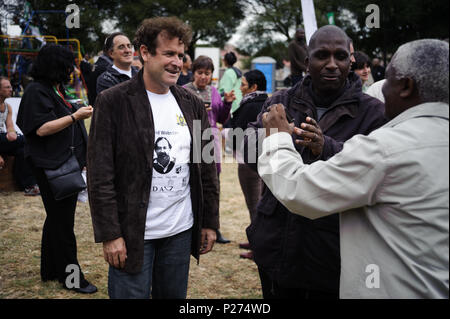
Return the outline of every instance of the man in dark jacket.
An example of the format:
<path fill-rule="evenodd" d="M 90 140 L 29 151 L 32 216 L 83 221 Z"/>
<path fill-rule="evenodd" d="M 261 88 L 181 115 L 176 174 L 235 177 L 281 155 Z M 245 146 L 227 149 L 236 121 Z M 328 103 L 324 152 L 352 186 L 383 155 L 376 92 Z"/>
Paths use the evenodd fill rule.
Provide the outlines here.
<path fill-rule="evenodd" d="M 98 94 L 104 90 L 114 86 L 120 83 L 128 80 L 134 76 L 138 71 L 137 67 L 132 66 L 133 60 L 133 47 L 128 37 L 122 34 L 118 34 L 113 39 L 111 48 L 108 53 L 113 62 L 98 78 L 97 81 L 96 92 Z"/>
<path fill-rule="evenodd" d="M 108 36 L 105 40 L 103 47 L 103 52 L 98 58 L 93 67 L 92 72 L 90 76 L 87 84 L 88 88 L 88 97 L 90 105 L 94 105 L 97 94 L 97 80 L 100 75 L 105 72 L 107 68 L 113 64 L 113 61 L 109 54 L 113 46 L 113 42 L 115 37 L 119 35 L 126 35 L 121 32 L 114 32 Z"/>
<path fill-rule="evenodd" d="M 306 71 L 306 67 L 305 60 L 307 56 L 307 48 L 305 35 L 305 31 L 301 28 L 296 30 L 294 38 L 290 43 L 288 47 L 288 53 L 289 59 L 291 66 L 290 65 L 291 71 L 291 82 L 292 86 L 299 82 L 303 77 L 303 75 Z"/>
<path fill-rule="evenodd" d="M 216 231 L 219 227 L 219 190 L 216 163 L 200 159 L 203 147 L 211 145 L 213 138 L 199 141 L 194 138 L 210 128 L 207 113 L 202 101 L 195 96 L 176 84 L 182 65 L 184 50 L 191 40 L 192 32 L 188 26 L 178 19 L 162 17 L 144 20 L 136 33 L 136 42 L 143 65 L 141 71 L 133 78 L 101 93 L 98 97 L 90 129 L 88 149 L 88 186 L 95 241 L 103 243 L 104 258 L 109 264 L 108 292 L 111 298 L 186 298 L 190 258 L 190 254 L 198 259 L 199 255 L 211 251 L 216 239 Z M 174 157 L 174 168 L 159 173 L 152 164 L 157 149 L 155 143 L 161 136 L 170 142 L 171 153 Z"/>
<path fill-rule="evenodd" d="M 88 97 L 89 103 L 90 105 L 94 105 L 97 94 L 96 90 L 97 82 L 98 77 L 104 72 L 105 72 L 108 67 L 112 65 L 112 59 L 105 53 L 103 53 L 103 54 L 99 56 L 97 60 L 94 64 L 92 70 L 92 71 L 87 81 L 88 93 Z"/>
<path fill-rule="evenodd" d="M 262 107 L 268 96 L 266 92 L 267 82 L 264 73 L 257 69 L 246 72 L 242 77 L 241 82 L 241 90 L 243 98 L 238 109 L 234 112 L 231 120 L 232 132 L 239 128 L 243 131 L 247 130 L 248 123 L 254 122 L 261 111 Z M 237 141 L 234 135 L 229 139 L 233 141 L 233 150 L 236 150 L 236 157 L 238 161 L 238 176 L 241 187 L 250 216 L 251 222 L 255 217 L 257 204 L 260 198 L 262 182 L 257 172 L 253 170 L 240 159 L 242 152 L 242 139 L 237 146 Z M 253 259 L 253 252 L 251 251 L 241 253 L 239 257 L 244 258 Z M 239 244 L 239 248 L 249 249 L 251 245 L 248 242 Z"/>
<path fill-rule="evenodd" d="M 358 76 L 353 72 L 349 73 L 350 63 L 349 40 L 345 32 L 334 26 L 326 26 L 319 29 L 312 37 L 309 45 L 307 63 L 309 74 L 293 88 L 275 93 L 265 104 L 253 127 L 262 128 L 261 117 L 269 106 L 278 103 L 283 104 L 296 126 L 305 129 L 302 144 L 296 144 L 297 150 L 309 164 L 317 160 L 326 160 L 341 150 L 345 141 L 357 134 L 367 134 L 385 123 L 384 105 L 376 99 L 362 93 L 361 88 L 362 84 Z M 314 220 L 291 214 L 284 206 L 277 201 L 268 188 L 264 186 L 263 195 L 258 205 L 256 218 L 246 230 L 260 274 L 264 298 L 311 298 L 333 299 L 338 298 L 340 269 L 339 227 L 339 218 L 337 214 Z M 314 124 L 317 122 L 323 133 L 315 134 Z M 255 170 L 257 165 L 249 163 Z"/>

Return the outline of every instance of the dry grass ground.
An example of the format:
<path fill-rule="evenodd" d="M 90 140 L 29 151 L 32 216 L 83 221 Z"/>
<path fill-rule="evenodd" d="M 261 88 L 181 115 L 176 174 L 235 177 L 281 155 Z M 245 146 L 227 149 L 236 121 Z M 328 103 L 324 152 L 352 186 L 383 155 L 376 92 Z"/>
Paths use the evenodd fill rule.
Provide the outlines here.
<path fill-rule="evenodd" d="M 21 191 L 12 193 L 0 193 L 0 298 L 8 299 L 13 298 L 107 298 L 107 265 L 103 259 L 102 246 L 94 243 L 92 226 L 88 204 L 78 203 L 76 215 L 75 227 L 78 249 L 78 259 L 87 278 L 99 287 L 99 293 L 87 296 L 64 290 L 57 282 L 48 282 L 44 283 L 40 281 L 40 244 L 42 228 L 45 217 L 45 211 L 40 197 L 25 197 Z M 245 229 L 249 222 L 249 216 L 237 177 L 237 164 L 224 164 L 221 176 L 221 198 L 220 202 L 221 232 L 233 242 L 229 244 L 216 244 L 213 251 L 202 256 L 199 265 L 192 257 L 188 291 L 188 299 L 262 298 L 256 265 L 252 261 L 239 258 L 238 242 L 246 241 Z"/>

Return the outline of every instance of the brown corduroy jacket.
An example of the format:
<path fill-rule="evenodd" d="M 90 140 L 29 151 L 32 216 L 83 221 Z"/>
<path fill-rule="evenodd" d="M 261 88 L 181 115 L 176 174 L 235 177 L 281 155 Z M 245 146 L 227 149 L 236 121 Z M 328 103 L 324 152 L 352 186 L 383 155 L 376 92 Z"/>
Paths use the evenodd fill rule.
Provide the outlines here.
<path fill-rule="evenodd" d="M 100 93 L 96 101 L 89 135 L 87 161 L 88 190 L 95 241 L 103 242 L 123 237 L 127 248 L 127 258 L 124 271 L 128 273 L 136 273 L 140 271 L 143 263 L 144 237 L 147 208 L 150 194 L 153 166 L 154 138 L 154 123 L 150 104 L 144 84 L 142 70 L 134 78 Z M 209 140 L 200 140 L 200 134 L 194 130 L 195 120 L 202 133 L 210 127 L 204 104 L 196 97 L 180 86 L 174 86 L 169 88 L 177 101 L 188 125 L 192 140 L 191 148 L 190 177 L 191 198 L 194 220 L 191 249 L 191 254 L 199 260 L 200 236 L 202 228 L 219 229 L 219 188 L 215 162 L 208 163 L 201 158 L 201 151 L 206 145 L 213 142 L 212 133 Z"/>

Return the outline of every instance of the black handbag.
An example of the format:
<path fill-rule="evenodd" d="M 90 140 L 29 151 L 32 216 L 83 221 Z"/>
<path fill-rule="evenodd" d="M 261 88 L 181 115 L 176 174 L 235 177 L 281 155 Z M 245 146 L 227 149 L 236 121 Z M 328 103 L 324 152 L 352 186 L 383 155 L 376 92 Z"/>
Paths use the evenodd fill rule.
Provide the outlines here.
<path fill-rule="evenodd" d="M 72 136 L 71 155 L 68 160 L 64 162 L 61 166 L 56 169 L 44 169 L 46 176 L 55 200 L 60 200 L 66 198 L 75 194 L 83 190 L 87 187 L 82 175 L 79 165 L 78 161 L 74 153 L 73 138 L 74 140 L 74 129 L 72 124 Z"/>

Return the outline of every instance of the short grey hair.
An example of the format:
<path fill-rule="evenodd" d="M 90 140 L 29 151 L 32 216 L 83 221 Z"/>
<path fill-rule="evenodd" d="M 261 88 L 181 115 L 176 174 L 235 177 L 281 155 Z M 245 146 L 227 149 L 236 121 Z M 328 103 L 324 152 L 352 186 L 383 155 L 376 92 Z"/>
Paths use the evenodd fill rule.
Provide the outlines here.
<path fill-rule="evenodd" d="M 449 44 L 441 40 L 429 39 L 424 39 L 406 43 L 400 47 L 392 58 L 391 65 L 394 69 L 398 79 L 407 77 L 413 79 L 417 86 L 419 95 L 424 103 L 429 102 L 440 102 L 449 103 Z"/>

